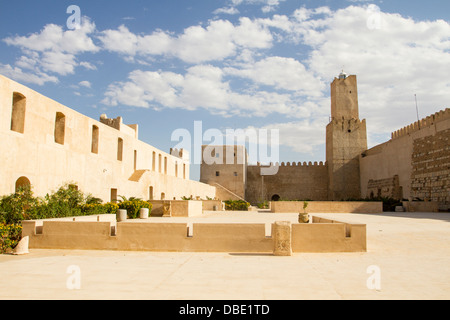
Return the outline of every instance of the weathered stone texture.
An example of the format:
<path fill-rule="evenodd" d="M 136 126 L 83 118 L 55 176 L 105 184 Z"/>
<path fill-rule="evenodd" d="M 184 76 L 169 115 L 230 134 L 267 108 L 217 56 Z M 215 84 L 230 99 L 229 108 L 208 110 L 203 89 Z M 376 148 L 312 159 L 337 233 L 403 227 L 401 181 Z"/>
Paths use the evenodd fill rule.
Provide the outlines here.
<path fill-rule="evenodd" d="M 369 180 L 367 188 L 368 192 L 370 198 L 374 198 L 385 197 L 400 200 L 403 198 L 403 192 L 402 188 L 399 184 L 399 176 L 395 175 L 394 177 L 386 179 L 374 180 Z"/>
<path fill-rule="evenodd" d="M 413 148 L 412 161 L 411 192 L 413 197 L 425 200 L 450 203 L 450 129 L 438 132 L 434 135 L 414 140 Z"/>

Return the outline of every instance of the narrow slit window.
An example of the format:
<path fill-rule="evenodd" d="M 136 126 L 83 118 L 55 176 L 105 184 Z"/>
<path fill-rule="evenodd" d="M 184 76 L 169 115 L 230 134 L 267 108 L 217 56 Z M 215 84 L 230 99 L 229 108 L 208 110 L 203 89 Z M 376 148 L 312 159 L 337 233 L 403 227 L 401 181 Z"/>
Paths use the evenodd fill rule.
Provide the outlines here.
<path fill-rule="evenodd" d="M 117 159 L 118 161 L 122 161 L 123 159 L 123 140 L 122 138 L 118 138 L 118 142 Z"/>
<path fill-rule="evenodd" d="M 25 120 L 26 106 L 26 97 L 19 93 L 15 92 L 13 94 L 12 112 L 11 123 L 11 130 L 20 133 L 24 133 Z"/>
<path fill-rule="evenodd" d="M 66 118 L 64 114 L 60 112 L 56 112 L 55 127 L 54 135 L 55 139 L 55 142 L 59 144 L 64 145 L 65 139 L 65 128 Z"/>
<path fill-rule="evenodd" d="M 97 126 L 93 125 L 92 130 L 92 137 L 91 148 L 91 152 L 95 154 L 98 154 L 99 150 L 99 129 Z"/>

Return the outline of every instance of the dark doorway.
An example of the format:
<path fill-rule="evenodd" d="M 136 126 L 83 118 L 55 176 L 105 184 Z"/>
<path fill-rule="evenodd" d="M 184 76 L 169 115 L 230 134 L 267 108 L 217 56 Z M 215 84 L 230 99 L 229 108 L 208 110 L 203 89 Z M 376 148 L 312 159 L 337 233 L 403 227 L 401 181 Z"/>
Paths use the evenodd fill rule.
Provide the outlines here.
<path fill-rule="evenodd" d="M 280 200 L 280 196 L 276 194 L 272 196 L 271 201 L 279 201 Z"/>

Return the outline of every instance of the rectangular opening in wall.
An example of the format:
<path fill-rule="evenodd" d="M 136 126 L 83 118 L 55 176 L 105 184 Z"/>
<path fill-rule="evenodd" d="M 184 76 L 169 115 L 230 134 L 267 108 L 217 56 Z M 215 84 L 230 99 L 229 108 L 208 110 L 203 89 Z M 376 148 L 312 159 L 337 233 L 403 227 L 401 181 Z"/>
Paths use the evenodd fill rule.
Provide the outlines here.
<path fill-rule="evenodd" d="M 153 186 L 150 186 L 149 189 L 149 200 L 154 200 L 154 195 L 153 197 L 154 192 L 153 190 Z"/>
<path fill-rule="evenodd" d="M 13 94 L 12 112 L 11 123 L 11 130 L 20 133 L 24 133 L 25 118 L 26 108 L 26 97 L 19 93 L 15 92 Z"/>
<path fill-rule="evenodd" d="M 91 148 L 91 152 L 95 154 L 98 154 L 99 146 L 99 129 L 97 126 L 93 125 L 92 130 L 92 137 Z"/>
<path fill-rule="evenodd" d="M 111 188 L 110 201 L 111 202 L 116 203 L 118 199 L 117 200 L 118 194 L 118 193 L 117 189 L 113 188 Z"/>
<path fill-rule="evenodd" d="M 155 171 L 156 167 L 156 152 L 153 152 L 152 155 L 152 171 Z"/>
<path fill-rule="evenodd" d="M 123 157 L 123 140 L 122 138 L 118 138 L 118 144 L 117 155 L 117 159 L 118 161 L 122 161 Z"/>
<path fill-rule="evenodd" d="M 161 174 L 162 168 L 162 157 L 160 153 L 158 156 L 158 172 L 160 172 Z"/>
<path fill-rule="evenodd" d="M 56 143 L 64 145 L 65 137 L 65 116 L 63 113 L 59 112 L 56 113 L 55 126 L 54 135 Z"/>
<path fill-rule="evenodd" d="M 164 157 L 164 174 L 167 174 L 167 168 L 168 164 L 167 161 L 167 157 Z"/>

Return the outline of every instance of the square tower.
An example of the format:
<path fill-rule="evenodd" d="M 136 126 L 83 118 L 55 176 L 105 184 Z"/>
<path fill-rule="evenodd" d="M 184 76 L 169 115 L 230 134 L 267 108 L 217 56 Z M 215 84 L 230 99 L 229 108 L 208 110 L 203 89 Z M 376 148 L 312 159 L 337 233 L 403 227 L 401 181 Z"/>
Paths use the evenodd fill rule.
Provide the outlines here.
<path fill-rule="evenodd" d="M 356 75 L 347 76 L 345 73 L 341 73 L 341 75 L 332 82 L 331 87 L 331 117 L 334 119 L 359 119 L 358 97 L 357 84 L 357 80 Z"/>
<path fill-rule="evenodd" d="M 336 77 L 331 85 L 331 120 L 326 129 L 326 154 L 329 180 L 328 195 L 328 200 L 339 200 L 356 199 L 361 198 L 359 158 L 360 154 L 367 150 L 367 143 L 366 120 L 359 120 L 359 111 L 357 89 L 357 79 L 355 75 L 348 76 L 342 72 L 338 79 Z"/>
<path fill-rule="evenodd" d="M 248 156 L 245 146 L 231 145 L 220 146 L 202 145 L 202 161 L 200 175 L 200 182 L 216 186 L 216 195 L 222 200 L 236 200 L 245 199 L 245 194 L 247 179 L 247 166 Z"/>

